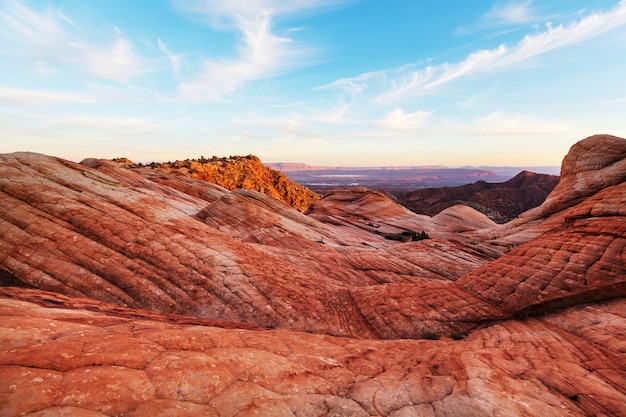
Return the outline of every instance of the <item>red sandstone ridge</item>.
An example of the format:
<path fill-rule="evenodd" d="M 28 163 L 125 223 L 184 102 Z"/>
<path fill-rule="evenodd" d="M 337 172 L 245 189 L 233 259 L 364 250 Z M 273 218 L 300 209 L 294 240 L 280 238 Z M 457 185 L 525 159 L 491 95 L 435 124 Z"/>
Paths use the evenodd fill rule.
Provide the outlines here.
<path fill-rule="evenodd" d="M 503 223 L 516 217 L 523 212 L 539 205 L 543 202 L 559 181 L 559 176 L 540 174 L 523 171 L 513 178 L 503 183 L 491 183 L 480 181 L 470 184 L 454 187 L 427 188 L 401 194 L 397 197 L 400 203 L 414 212 L 433 216 L 450 206 L 462 204 L 475 208 L 499 223 Z"/>
<path fill-rule="evenodd" d="M 87 160 L 82 165 L 28 152 L 0 156 L 0 282 L 9 286 L 0 289 L 0 416 L 99 416 L 196 415 L 219 416 L 418 416 L 551 415 L 558 416 L 623 415 L 626 401 L 626 224 L 625 139 L 595 135 L 574 146 L 564 160 L 561 182 L 541 206 L 504 225 L 497 225 L 470 207 L 453 207 L 432 218 L 410 212 L 381 193 L 360 189 L 330 194 L 302 213 L 258 192 L 225 188 L 184 176 L 157 181 L 109 161 Z M 385 237 L 423 229 L 431 239 L 403 242 Z"/>
<path fill-rule="evenodd" d="M 173 177 L 183 176 L 216 184 L 229 190 L 244 189 L 257 191 L 279 200 L 300 211 L 306 210 L 311 202 L 319 198 L 319 195 L 305 187 L 290 180 L 279 171 L 264 166 L 258 157 L 251 155 L 243 157 L 233 156 L 226 158 L 216 158 L 206 159 L 178 161 L 171 163 L 153 163 L 145 168 L 139 169 L 135 165 L 124 159 L 117 160 L 125 166 L 132 167 L 151 179 L 162 183 L 167 182 L 169 186 L 175 186 Z"/>

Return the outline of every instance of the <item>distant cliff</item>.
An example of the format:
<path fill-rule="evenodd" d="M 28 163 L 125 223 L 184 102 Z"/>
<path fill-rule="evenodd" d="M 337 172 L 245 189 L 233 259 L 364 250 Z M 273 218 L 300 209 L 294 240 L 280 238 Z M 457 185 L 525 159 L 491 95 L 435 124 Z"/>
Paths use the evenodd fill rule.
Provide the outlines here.
<path fill-rule="evenodd" d="M 163 163 L 153 163 L 145 167 L 162 177 L 172 175 L 188 177 L 216 184 L 229 190 L 244 189 L 257 191 L 281 201 L 300 211 L 305 211 L 313 200 L 320 199 L 320 196 L 306 187 L 290 180 L 280 172 L 263 165 L 259 158 L 252 155 L 246 156 L 233 156 L 226 158 L 213 157 L 209 159 L 203 157 L 196 159 Z M 117 162 L 128 162 L 121 159 Z"/>
<path fill-rule="evenodd" d="M 492 183 L 481 181 L 465 185 L 453 187 L 443 187 L 422 189 L 398 195 L 398 202 L 414 212 L 433 216 L 449 207 L 460 204 L 469 206 L 485 214 L 493 220 L 499 223 L 507 222 L 523 212 L 540 205 L 554 188 L 559 180 L 559 176 L 532 173 L 527 171 L 523 171 L 513 178 L 505 182 L 499 183 Z"/>

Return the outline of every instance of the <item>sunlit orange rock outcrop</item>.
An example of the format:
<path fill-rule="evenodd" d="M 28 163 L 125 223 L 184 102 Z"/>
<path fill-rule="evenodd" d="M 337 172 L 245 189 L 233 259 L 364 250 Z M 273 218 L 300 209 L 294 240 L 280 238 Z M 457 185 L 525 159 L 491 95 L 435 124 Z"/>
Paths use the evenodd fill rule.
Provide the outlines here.
<path fill-rule="evenodd" d="M 188 177 L 157 179 L 128 169 L 115 162 L 91 159 L 80 164 L 33 153 L 0 155 L 0 295 L 0 416 L 148 416 L 161 415 L 254 416 L 482 416 L 487 415 L 552 416 L 625 415 L 626 393 L 626 182 L 626 140 L 599 134 L 575 144 L 564 159 L 560 182 L 542 205 L 501 226 L 468 207 L 453 207 L 433 217 L 414 214 L 379 192 L 360 189 L 331 193 L 302 213 L 256 191 L 227 189 Z"/>
<path fill-rule="evenodd" d="M 251 155 L 246 156 L 232 156 L 228 158 L 220 158 L 214 157 L 210 159 L 204 158 L 164 163 L 155 163 L 145 166 L 139 166 L 123 158 L 115 160 L 121 165 L 139 172 L 157 182 L 165 183 L 174 188 L 180 183 L 175 177 L 186 177 L 207 182 L 218 185 L 229 190 L 245 189 L 257 191 L 283 202 L 300 211 L 305 211 L 312 201 L 321 198 L 318 194 L 301 185 L 290 180 L 280 171 L 265 166 L 258 157 Z"/>

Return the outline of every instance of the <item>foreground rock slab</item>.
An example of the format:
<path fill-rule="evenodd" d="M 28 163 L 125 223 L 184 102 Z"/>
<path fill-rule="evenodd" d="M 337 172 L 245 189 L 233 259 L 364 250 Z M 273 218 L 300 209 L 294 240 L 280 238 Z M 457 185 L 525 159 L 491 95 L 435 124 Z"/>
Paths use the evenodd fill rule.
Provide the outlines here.
<path fill-rule="evenodd" d="M 13 289 L 0 290 L 0 416 L 220 416 L 444 416 L 554 416 L 625 415 L 626 393 L 626 302 L 622 300 L 572 308 L 539 319 L 511 320 L 476 331 L 463 340 L 399 340 L 387 341 L 345 338 L 277 330 L 245 330 L 173 323 L 174 318 L 155 314 L 149 319 L 136 319 L 115 315 L 114 306 L 92 302 L 90 308 L 100 307 L 100 311 L 71 309 L 70 298 L 34 290 L 20 292 Z M 39 305 L 57 302 L 66 308 L 52 308 Z M 77 307 L 86 301 L 76 299 Z M 19 299 L 28 298 L 40 304 Z"/>

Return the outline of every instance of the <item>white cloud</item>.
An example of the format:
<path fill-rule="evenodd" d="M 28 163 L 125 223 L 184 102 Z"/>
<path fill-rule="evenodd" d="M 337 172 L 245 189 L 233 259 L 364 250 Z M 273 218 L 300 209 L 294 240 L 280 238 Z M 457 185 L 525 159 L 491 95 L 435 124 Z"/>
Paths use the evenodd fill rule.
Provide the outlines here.
<path fill-rule="evenodd" d="M 473 23 L 458 27 L 454 32 L 455 35 L 462 36 L 477 32 L 481 32 L 485 30 L 489 30 L 489 37 L 496 37 L 511 32 L 521 25 L 540 22 L 543 18 L 532 7 L 533 0 L 501 0 L 495 2 L 488 11 Z"/>
<path fill-rule="evenodd" d="M 268 108 L 306 108 L 310 106 L 319 103 L 315 101 L 298 101 L 296 102 L 279 103 L 273 104 L 265 104 L 264 106 Z"/>
<path fill-rule="evenodd" d="M 307 108 L 303 111 L 290 111 L 280 115 L 275 114 L 269 115 L 266 114 L 262 115 L 256 114 L 245 116 L 239 116 L 232 122 L 244 126 L 251 126 L 269 128 L 274 128 L 280 130 L 286 130 L 308 132 L 318 128 L 342 125 L 364 125 L 366 121 L 347 118 L 348 109 L 348 105 L 335 105 L 333 106 L 320 106 L 313 108 Z"/>
<path fill-rule="evenodd" d="M 553 26 L 547 23 L 545 31 L 526 36 L 517 44 L 510 47 L 504 44 L 494 49 L 477 51 L 469 55 L 465 60 L 455 63 L 446 63 L 420 68 L 416 65 L 406 65 L 399 68 L 362 74 L 356 77 L 341 79 L 320 88 L 340 87 L 345 93 L 352 95 L 367 94 L 379 101 L 390 102 L 414 95 L 429 94 L 435 89 L 460 78 L 510 67 L 516 67 L 532 58 L 550 51 L 570 46 L 626 25 L 626 0 L 621 0 L 616 7 L 605 13 L 594 13 L 568 25 Z"/>
<path fill-rule="evenodd" d="M 431 115 L 435 112 L 429 111 L 419 111 L 411 113 L 407 113 L 401 108 L 396 108 L 390 112 L 382 119 L 376 121 L 376 124 L 379 128 L 393 130 L 408 130 L 415 129 L 423 125 L 430 115 Z"/>
<path fill-rule="evenodd" d="M 616 99 L 606 100 L 601 103 L 617 104 L 626 103 L 626 98 L 618 98 Z"/>
<path fill-rule="evenodd" d="M 73 70 L 77 68 L 83 69 L 93 76 L 114 81 L 124 82 L 138 75 L 151 70 L 153 66 L 149 65 L 149 61 L 136 53 L 131 42 L 115 27 L 115 39 L 107 46 L 96 45 L 86 38 L 86 33 L 59 9 L 36 10 L 16 1 L 8 1 L 0 5 L 0 39 L 6 39 L 11 46 L 0 48 L 0 54 L 15 56 L 32 61 L 32 67 L 42 74 L 41 68 L 53 75 L 58 67 Z"/>
<path fill-rule="evenodd" d="M 0 36 L 11 41 L 2 47 L 3 53 L 24 57 L 35 55 L 42 59 L 52 59 L 56 57 L 63 58 L 68 52 L 68 44 L 72 30 L 77 29 L 76 25 L 59 10 L 49 9 L 39 11 L 31 9 L 21 2 L 9 0 L 0 4 Z"/>
<path fill-rule="evenodd" d="M 241 33 L 242 39 L 238 49 L 238 58 L 215 60 L 204 60 L 202 72 L 193 80 L 181 83 L 179 87 L 179 98 L 191 101 L 212 101 L 221 100 L 232 94 L 243 85 L 248 82 L 270 78 L 311 63 L 314 50 L 303 46 L 290 37 L 278 35 L 272 31 L 273 20 L 277 16 L 323 8 L 345 3 L 345 0 L 294 0 L 290 1 L 272 0 L 265 1 L 257 0 L 236 0 L 230 1 L 207 0 L 203 1 L 181 1 L 177 3 L 183 10 L 197 13 L 206 18 L 208 23 L 215 27 L 235 30 Z"/>
<path fill-rule="evenodd" d="M 528 35 L 499 62 L 499 66 L 504 66 L 514 64 L 540 54 L 575 44 L 610 31 L 626 24 L 626 1 L 622 0 L 612 11 L 601 14 L 593 14 L 582 19 L 568 26 L 560 25 L 554 27 L 548 23 L 545 31 L 535 35 Z"/>
<path fill-rule="evenodd" d="M 267 14 L 250 19 L 239 18 L 238 28 L 243 35 L 243 42 L 239 49 L 241 55 L 235 59 L 216 61 L 206 60 L 203 64 L 202 72 L 195 80 L 181 83 L 179 87 L 180 97 L 187 100 L 196 101 L 207 101 L 218 100 L 233 93 L 242 85 L 247 82 L 271 77 L 302 65 L 306 54 L 300 49 L 295 47 L 291 39 L 277 36 L 271 33 L 271 17 Z"/>
<path fill-rule="evenodd" d="M 375 89 L 377 84 L 387 82 L 393 75 L 393 73 L 399 73 L 412 66 L 403 66 L 396 70 L 370 72 L 361 74 L 355 77 L 340 79 L 326 85 L 316 87 L 314 90 L 321 90 L 337 88 L 341 89 L 347 94 L 351 96 L 355 96 L 367 90 Z"/>

